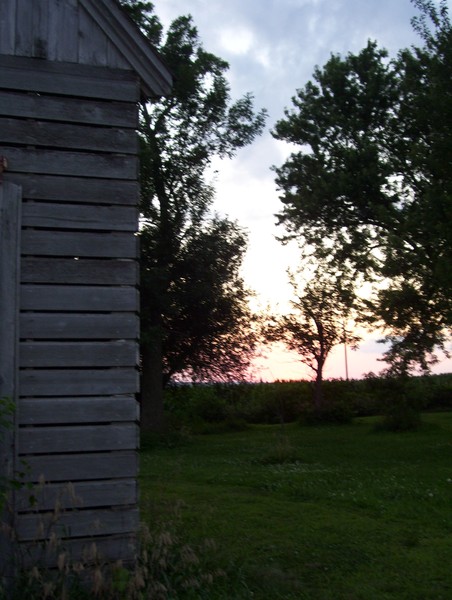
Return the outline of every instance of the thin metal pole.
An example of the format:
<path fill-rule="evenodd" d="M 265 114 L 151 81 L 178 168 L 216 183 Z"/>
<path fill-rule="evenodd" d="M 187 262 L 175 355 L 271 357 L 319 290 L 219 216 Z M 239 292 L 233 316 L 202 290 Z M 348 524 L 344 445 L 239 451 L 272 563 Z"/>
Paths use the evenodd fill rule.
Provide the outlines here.
<path fill-rule="evenodd" d="M 343 326 L 344 328 L 344 351 L 345 365 L 346 379 L 348 382 L 349 378 L 348 365 L 347 346 L 347 339 L 346 334 L 345 321 Z"/>

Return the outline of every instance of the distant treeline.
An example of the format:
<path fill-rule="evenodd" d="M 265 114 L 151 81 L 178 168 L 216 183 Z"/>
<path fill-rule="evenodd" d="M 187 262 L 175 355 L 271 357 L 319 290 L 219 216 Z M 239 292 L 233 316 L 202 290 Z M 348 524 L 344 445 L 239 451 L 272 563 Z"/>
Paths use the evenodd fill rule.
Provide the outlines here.
<path fill-rule="evenodd" d="M 202 428 L 202 424 L 229 424 L 230 428 L 244 424 L 266 424 L 287 423 L 299 420 L 309 422 L 313 415 L 313 384 L 308 381 L 278 381 L 273 383 L 241 383 L 181 384 L 172 385 L 166 390 L 165 405 L 170 421 L 176 424 L 189 423 Z M 324 382 L 325 414 L 329 422 L 348 422 L 354 417 L 386 414 L 396 407 L 409 407 L 417 411 L 452 410 L 452 374 L 442 374 L 405 379 L 383 378 L 372 375 L 360 380 L 328 380 Z"/>

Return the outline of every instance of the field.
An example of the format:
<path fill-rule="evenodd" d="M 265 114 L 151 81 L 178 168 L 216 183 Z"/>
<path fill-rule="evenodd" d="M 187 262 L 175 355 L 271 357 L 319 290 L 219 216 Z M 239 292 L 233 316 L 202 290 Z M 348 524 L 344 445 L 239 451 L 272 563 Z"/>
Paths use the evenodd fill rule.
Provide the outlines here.
<path fill-rule="evenodd" d="M 379 417 L 356 417 L 352 424 L 309 427 L 297 425 L 252 425 L 243 431 L 190 436 L 188 432 L 163 439 L 145 438 L 143 442 L 140 483 L 142 518 L 166 542 L 165 561 L 167 571 L 173 570 L 173 576 L 184 578 L 187 564 L 181 557 L 189 543 L 193 578 L 202 584 L 199 590 L 176 597 L 272 600 L 283 599 L 312 600 L 445 600 L 452 597 L 452 412 L 424 414 L 420 430 L 400 433 L 377 431 L 374 426 Z"/>

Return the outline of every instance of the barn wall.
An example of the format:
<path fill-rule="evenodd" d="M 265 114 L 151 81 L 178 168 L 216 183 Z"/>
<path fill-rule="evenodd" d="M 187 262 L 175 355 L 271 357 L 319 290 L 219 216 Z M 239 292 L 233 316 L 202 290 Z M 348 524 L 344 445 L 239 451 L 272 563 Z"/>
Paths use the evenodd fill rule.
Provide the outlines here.
<path fill-rule="evenodd" d="M 130 68 L 124 57 L 90 15 L 79 0 L 0 0 L 1 13 L 0 20 L 0 54 L 39 58 L 51 61 L 58 61 L 122 68 Z"/>
<path fill-rule="evenodd" d="M 138 524 L 137 487 L 138 408 L 135 397 L 138 387 L 137 356 L 138 323 L 137 204 L 137 103 L 140 91 L 136 76 L 130 71 L 0 55 L 0 153 L 9 160 L 3 179 L 22 187 L 22 230 L 20 278 L 18 431 L 17 446 L 18 460 L 25 460 L 29 468 L 25 479 L 34 484 L 45 481 L 36 506 L 30 507 L 26 488 L 16 496 L 16 528 L 23 543 L 48 536 L 52 527 L 77 550 L 95 538 L 99 549 L 111 559 L 132 557 L 134 551 L 133 536 Z M 53 526 L 51 512 L 58 502 L 64 510 Z"/>

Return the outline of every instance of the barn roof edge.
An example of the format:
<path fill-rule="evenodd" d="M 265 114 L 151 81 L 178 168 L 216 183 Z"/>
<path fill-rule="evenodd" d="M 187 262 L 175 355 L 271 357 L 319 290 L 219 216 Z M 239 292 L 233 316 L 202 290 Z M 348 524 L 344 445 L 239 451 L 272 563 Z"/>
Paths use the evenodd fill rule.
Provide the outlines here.
<path fill-rule="evenodd" d="M 121 7 L 118 0 L 78 0 L 81 4 L 124 57 L 140 78 L 142 94 L 145 98 L 154 98 L 170 94 L 172 86 L 172 74 L 156 50 L 131 19 Z"/>

